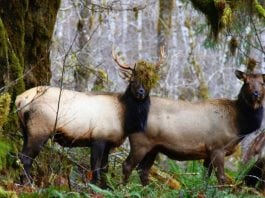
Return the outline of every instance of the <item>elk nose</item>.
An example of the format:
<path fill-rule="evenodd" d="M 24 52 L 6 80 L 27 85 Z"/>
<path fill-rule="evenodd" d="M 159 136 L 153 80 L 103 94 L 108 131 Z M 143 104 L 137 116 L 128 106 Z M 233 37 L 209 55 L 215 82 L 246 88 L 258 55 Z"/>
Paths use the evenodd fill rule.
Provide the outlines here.
<path fill-rule="evenodd" d="M 142 96 L 146 93 L 145 92 L 144 87 L 143 89 L 142 87 L 138 89 L 138 94 Z"/>
<path fill-rule="evenodd" d="M 144 88 L 139 88 L 138 91 L 139 94 L 144 94 L 145 91 Z"/>
<path fill-rule="evenodd" d="M 253 96 L 257 98 L 258 96 L 259 98 L 259 92 L 258 91 L 254 91 L 253 94 Z"/>

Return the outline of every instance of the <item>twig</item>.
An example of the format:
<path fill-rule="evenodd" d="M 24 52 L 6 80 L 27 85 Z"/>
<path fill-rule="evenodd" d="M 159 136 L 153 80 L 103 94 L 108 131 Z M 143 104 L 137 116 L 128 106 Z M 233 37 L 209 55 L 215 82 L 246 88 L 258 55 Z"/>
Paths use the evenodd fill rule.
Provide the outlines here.
<path fill-rule="evenodd" d="M 62 94 L 63 86 L 63 82 L 65 70 L 65 66 L 66 60 L 71 50 L 76 39 L 78 35 L 77 31 L 75 35 L 75 36 L 68 50 L 65 55 L 63 62 L 62 75 L 61 74 L 60 89 L 58 101 L 56 115 L 55 123 L 54 124 L 53 133 L 55 133 L 58 121 L 59 110 L 60 108 L 60 103 Z"/>
<path fill-rule="evenodd" d="M 260 38 L 258 34 L 257 35 L 257 30 L 254 22 L 252 17 L 250 17 L 250 20 L 255 32 L 255 34 L 259 43 L 261 49 L 263 53 L 264 55 L 265 53 L 265 52 Z"/>

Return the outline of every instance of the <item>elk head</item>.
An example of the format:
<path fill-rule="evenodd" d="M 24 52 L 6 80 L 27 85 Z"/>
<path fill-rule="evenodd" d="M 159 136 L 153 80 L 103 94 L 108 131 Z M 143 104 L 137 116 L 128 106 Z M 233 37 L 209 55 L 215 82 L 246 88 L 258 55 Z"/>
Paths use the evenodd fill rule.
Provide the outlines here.
<path fill-rule="evenodd" d="M 122 63 L 119 59 L 118 55 L 120 55 L 121 54 L 116 55 L 113 49 L 112 50 L 112 55 L 114 60 L 118 65 L 120 70 L 120 74 L 122 78 L 129 82 L 128 90 L 129 88 L 129 90 L 132 94 L 134 98 L 138 100 L 142 100 L 146 98 L 149 94 L 150 90 L 156 85 L 159 79 L 158 71 L 160 67 L 160 66 L 163 62 L 165 56 L 164 53 L 164 48 L 162 47 L 160 51 L 161 51 L 161 53 L 159 61 L 155 64 L 150 63 L 142 60 L 135 63 L 133 67 L 127 64 Z"/>
<path fill-rule="evenodd" d="M 265 75 L 263 74 L 250 74 L 242 72 L 242 71 L 237 70 L 236 69 L 235 74 L 238 79 L 243 81 L 244 83 L 239 94 L 241 98 L 247 105 L 253 109 L 257 109 L 261 107 L 262 107 L 265 94 L 264 84 L 265 82 Z"/>

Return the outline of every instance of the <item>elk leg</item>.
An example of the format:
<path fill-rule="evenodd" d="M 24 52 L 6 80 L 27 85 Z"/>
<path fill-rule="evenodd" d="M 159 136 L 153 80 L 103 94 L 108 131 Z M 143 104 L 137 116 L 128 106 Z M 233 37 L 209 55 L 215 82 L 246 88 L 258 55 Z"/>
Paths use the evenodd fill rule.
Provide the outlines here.
<path fill-rule="evenodd" d="M 106 141 L 96 140 L 92 142 L 91 147 L 91 162 L 92 178 L 91 183 L 96 184 L 97 182 L 100 178 L 101 160 L 102 162 L 104 152 L 106 145 Z"/>
<path fill-rule="evenodd" d="M 109 187 L 106 183 L 106 174 L 108 171 L 108 161 L 109 153 L 111 149 L 114 146 L 109 142 L 107 142 L 105 146 L 105 147 L 101 163 L 101 182 L 100 187 L 104 189 L 109 188 Z"/>
<path fill-rule="evenodd" d="M 221 150 L 216 150 L 211 153 L 211 160 L 213 164 L 213 166 L 215 169 L 216 176 L 219 184 L 224 184 L 226 183 L 226 179 L 224 169 L 224 159 L 225 155 L 223 151 Z"/>
<path fill-rule="evenodd" d="M 152 150 L 146 154 L 144 158 L 140 162 L 137 168 L 137 169 L 139 173 L 140 179 L 143 186 L 147 185 L 149 182 L 149 180 L 148 175 L 149 177 L 149 172 L 151 168 L 154 163 L 155 160 L 158 153 L 154 148 L 153 150 Z"/>
<path fill-rule="evenodd" d="M 131 174 L 132 171 L 136 166 L 144 157 L 148 151 L 149 150 L 144 149 L 144 147 L 143 147 L 136 150 L 134 152 L 134 150 L 132 147 L 128 157 L 127 158 L 123 163 L 122 167 L 123 175 L 124 175 L 123 182 L 125 185 L 128 181 L 128 179 Z"/>
<path fill-rule="evenodd" d="M 32 137 L 24 136 L 24 141 L 23 145 L 22 152 L 20 155 L 20 159 L 23 165 L 24 169 L 25 175 L 27 178 L 28 182 L 32 183 L 32 179 L 30 175 L 30 170 L 32 166 L 33 161 L 35 158 L 39 153 L 45 143 L 49 138 L 50 137 Z M 21 178 L 21 183 L 25 183 L 25 179 L 22 175 Z"/>
<path fill-rule="evenodd" d="M 207 169 L 207 172 L 206 175 L 208 179 L 211 175 L 213 169 L 213 165 L 211 159 L 209 158 L 207 158 L 205 159 L 203 164 L 206 169 Z"/>

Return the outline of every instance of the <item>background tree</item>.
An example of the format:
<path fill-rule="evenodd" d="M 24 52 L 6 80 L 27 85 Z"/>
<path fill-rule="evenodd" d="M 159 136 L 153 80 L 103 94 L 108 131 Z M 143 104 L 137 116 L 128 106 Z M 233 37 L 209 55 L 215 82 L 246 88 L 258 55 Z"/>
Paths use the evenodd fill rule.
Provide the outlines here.
<path fill-rule="evenodd" d="M 0 0 L 0 86 L 0 110 L 1 114 L 0 135 L 0 170 L 5 170 L 0 172 L 0 185 L 9 178 L 11 181 L 17 179 L 16 172 L 11 168 L 16 165 L 17 153 L 20 148 L 20 134 L 18 131 L 18 127 L 14 105 L 15 97 L 26 89 L 38 85 L 49 84 L 51 74 L 50 71 L 49 48 L 58 9 L 60 5 L 60 0 L 46 0 L 42 1 L 26 0 L 19 1 L 13 0 Z M 9 110 L 9 105 L 11 110 L 9 114 L 8 119 L 6 114 Z"/>

